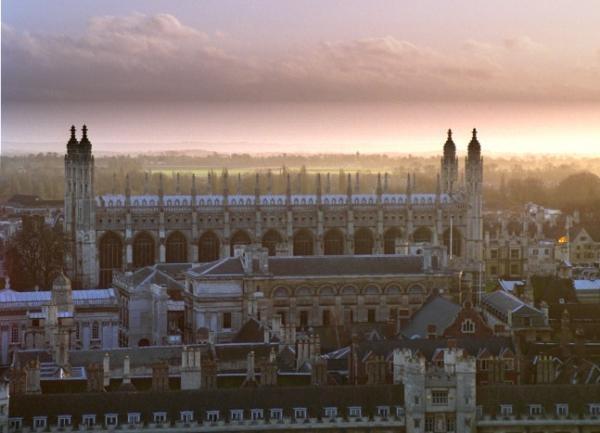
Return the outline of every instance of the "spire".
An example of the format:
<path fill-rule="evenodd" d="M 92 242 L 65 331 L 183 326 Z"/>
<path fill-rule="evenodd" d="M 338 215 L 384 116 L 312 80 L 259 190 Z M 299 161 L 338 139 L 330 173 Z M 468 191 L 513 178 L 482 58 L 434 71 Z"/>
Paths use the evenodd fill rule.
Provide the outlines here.
<path fill-rule="evenodd" d="M 291 181 L 289 171 L 286 176 L 286 204 L 289 206 L 291 206 Z"/>
<path fill-rule="evenodd" d="M 116 191 L 117 177 L 115 172 L 113 172 L 112 183 L 112 194 L 115 195 L 116 193 Z"/>
<path fill-rule="evenodd" d="M 383 192 L 382 187 L 381 177 L 381 173 L 378 173 L 377 178 L 376 194 L 380 197 Z"/>
<path fill-rule="evenodd" d="M 143 191 L 144 195 L 148 194 L 149 188 L 148 190 L 149 180 L 149 176 L 148 172 L 145 172 L 144 175 L 144 184 Z"/>
<path fill-rule="evenodd" d="M 129 172 L 126 176 L 126 182 L 125 193 L 126 197 L 125 202 L 126 206 L 129 206 L 130 204 L 131 190 L 130 183 L 130 179 Z"/>
<path fill-rule="evenodd" d="M 238 173 L 237 180 L 236 194 L 241 195 L 242 191 L 242 182 L 241 173 Z"/>
<path fill-rule="evenodd" d="M 72 125 L 70 129 L 70 134 L 71 132 L 70 138 L 67 144 L 67 150 L 70 151 L 74 149 L 78 144 L 78 142 L 76 138 L 76 129 L 74 125 Z"/>
<path fill-rule="evenodd" d="M 456 146 L 452 138 L 452 130 L 448 129 L 447 135 L 447 139 L 444 145 L 443 151 L 444 159 L 449 160 L 453 160 L 456 156 Z"/>
<path fill-rule="evenodd" d="M 326 177 L 326 181 L 325 192 L 326 194 L 330 194 L 331 192 L 331 180 L 330 173 L 328 172 Z"/>
<path fill-rule="evenodd" d="M 223 196 L 223 201 L 224 207 L 228 205 L 229 188 L 228 179 L 228 171 L 225 167 L 222 172 L 222 176 Z"/>
<path fill-rule="evenodd" d="M 268 195 L 272 195 L 273 191 L 272 190 L 273 185 L 272 182 L 272 174 L 271 169 L 269 169 L 267 175 L 267 193 Z"/>
<path fill-rule="evenodd" d="M 352 191 L 352 178 L 350 173 L 348 173 L 347 178 L 347 192 L 348 202 L 351 203 Z"/>
<path fill-rule="evenodd" d="M 195 173 L 192 173 L 191 184 L 191 194 L 193 198 L 197 195 L 196 180 Z M 192 201 L 195 202 L 195 200 Z"/>
<path fill-rule="evenodd" d="M 468 155 L 469 159 L 479 159 L 481 155 L 481 146 L 477 138 L 477 132 L 476 128 L 473 128 L 472 133 L 472 138 L 468 146 Z"/>
<path fill-rule="evenodd" d="M 322 196 L 321 181 L 321 174 L 319 173 L 317 173 L 316 180 L 316 186 L 317 204 L 320 205 L 321 203 Z"/>
<path fill-rule="evenodd" d="M 163 204 L 164 192 L 163 175 L 162 173 L 163 172 L 159 173 L 159 188 L 158 192 L 159 198 L 159 203 L 161 207 Z"/>
<path fill-rule="evenodd" d="M 259 204 L 260 194 L 260 176 L 258 172 L 256 172 L 255 179 L 255 189 L 254 187 L 255 192 L 256 204 Z"/>
<path fill-rule="evenodd" d="M 181 191 L 180 184 L 180 174 L 179 171 L 176 175 L 176 194 L 179 195 Z"/>
<path fill-rule="evenodd" d="M 87 126 L 84 124 L 82 128 L 82 137 L 80 142 L 79 143 L 80 147 L 91 150 L 91 143 L 88 138 L 87 135 Z"/>
<path fill-rule="evenodd" d="M 409 172 L 407 175 L 406 192 L 407 197 L 410 197 L 412 194 L 411 177 Z"/>

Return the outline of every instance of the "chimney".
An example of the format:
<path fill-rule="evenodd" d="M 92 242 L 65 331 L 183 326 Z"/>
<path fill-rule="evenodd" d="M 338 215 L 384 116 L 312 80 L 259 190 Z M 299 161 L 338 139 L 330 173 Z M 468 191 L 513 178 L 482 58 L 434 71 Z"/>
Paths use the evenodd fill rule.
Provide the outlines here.
<path fill-rule="evenodd" d="M 163 392 L 169 390 L 169 367 L 168 363 L 164 362 L 155 363 L 152 367 L 152 390 L 156 392 Z"/>
<path fill-rule="evenodd" d="M 311 378 L 311 385 L 316 386 L 322 386 L 327 385 L 327 363 L 325 359 L 319 356 L 320 357 L 315 358 L 312 363 Z"/>
<path fill-rule="evenodd" d="M 27 394 L 36 394 L 41 393 L 40 372 L 40 366 L 39 359 L 36 359 L 29 362 L 26 367 L 26 388 L 25 390 Z"/>
<path fill-rule="evenodd" d="M 437 328 L 435 324 L 428 324 L 427 327 L 427 338 L 429 339 L 433 339 L 437 338 Z"/>
<path fill-rule="evenodd" d="M 110 379 L 111 375 L 110 366 L 110 357 L 109 353 L 105 353 L 104 357 L 103 358 L 103 367 L 102 371 L 103 375 L 103 385 L 104 389 L 108 389 L 110 385 Z"/>
<path fill-rule="evenodd" d="M 122 383 L 125 385 L 131 384 L 130 369 L 130 359 L 128 355 L 126 355 L 124 359 L 123 366 L 123 378 Z"/>
<path fill-rule="evenodd" d="M 181 365 L 180 382 L 181 382 L 180 389 L 185 390 L 200 389 L 202 384 L 202 364 L 201 349 L 197 347 L 192 348 L 184 346 L 181 355 Z"/>
<path fill-rule="evenodd" d="M 247 355 L 246 372 L 246 377 L 241 387 L 253 387 L 257 385 L 255 370 L 255 356 L 254 351 L 250 351 Z"/>
<path fill-rule="evenodd" d="M 101 392 L 105 390 L 103 383 L 103 370 L 101 366 L 96 363 L 92 363 L 86 368 L 87 382 L 87 392 Z"/>
<path fill-rule="evenodd" d="M 261 385 L 266 386 L 277 386 L 278 370 L 275 348 L 273 347 L 270 352 L 269 358 L 263 365 L 261 372 Z"/>
<path fill-rule="evenodd" d="M 217 365 L 215 361 L 211 359 L 203 359 L 201 366 L 201 378 L 202 388 L 209 389 L 217 389 Z"/>

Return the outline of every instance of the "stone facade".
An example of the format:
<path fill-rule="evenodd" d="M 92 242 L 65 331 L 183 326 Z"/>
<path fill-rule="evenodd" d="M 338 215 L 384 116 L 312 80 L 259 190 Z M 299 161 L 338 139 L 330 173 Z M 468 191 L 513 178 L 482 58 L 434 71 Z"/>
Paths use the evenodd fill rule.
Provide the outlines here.
<path fill-rule="evenodd" d="M 267 247 L 271 255 L 386 254 L 417 252 L 425 245 L 452 247 L 451 262 L 455 266 L 472 273 L 481 273 L 483 254 L 482 200 L 483 164 L 480 145 L 474 130 L 465 164 L 465 184 L 457 184 L 456 148 L 450 133 L 446 143 L 440 169 L 443 179 L 439 181 L 437 191 L 428 194 L 416 193 L 409 176 L 404 194 L 390 194 L 380 178 L 374 193 L 362 193 L 350 183 L 347 193 L 332 194 L 327 186 L 323 194 L 319 175 L 314 194 L 294 194 L 289 177 L 285 194 L 262 193 L 258 176 L 254 195 L 230 194 L 227 174 L 223 174 L 221 194 L 213 194 L 215 179 L 211 179 L 208 193 L 201 194 L 193 177 L 190 193 L 184 195 L 177 186 L 175 194 L 166 194 L 161 180 L 156 193 L 150 193 L 148 184 L 144 195 L 133 196 L 127 179 L 125 194 L 94 195 L 93 175 L 94 161 L 86 130 L 81 142 L 76 142 L 74 128 L 65 159 L 65 231 L 68 237 L 67 263 L 69 276 L 85 287 L 110 286 L 113 271 L 131 271 L 144 266 L 167 262 L 206 262 L 232 256 L 236 245 L 251 244 Z"/>

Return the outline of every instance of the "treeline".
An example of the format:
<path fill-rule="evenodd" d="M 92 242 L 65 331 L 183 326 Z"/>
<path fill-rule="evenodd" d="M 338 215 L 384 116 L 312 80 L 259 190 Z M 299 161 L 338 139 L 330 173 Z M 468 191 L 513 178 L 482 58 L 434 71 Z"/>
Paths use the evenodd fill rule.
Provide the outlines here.
<path fill-rule="evenodd" d="M 416 192 L 432 192 L 436 190 L 436 179 L 440 163 L 439 157 L 419 156 L 346 154 L 298 155 L 281 154 L 276 155 L 224 154 L 207 153 L 196 155 L 171 152 L 157 155 L 113 156 L 96 156 L 96 193 L 124 193 L 125 179 L 129 173 L 132 194 L 157 193 L 161 174 L 166 195 L 174 193 L 177 189 L 179 172 L 179 188 L 182 193 L 190 192 L 192 175 L 196 175 L 196 184 L 199 193 L 223 191 L 223 169 L 227 169 L 229 193 L 254 194 L 255 173 L 260 172 L 260 188 L 264 194 L 271 184 L 272 193 L 285 193 L 288 173 L 294 194 L 315 192 L 317 172 L 321 174 L 321 182 L 323 193 L 329 184 L 331 193 L 346 193 L 349 173 L 354 191 L 356 182 L 356 173 L 359 172 L 359 192 L 364 193 L 374 192 L 378 173 L 388 173 L 388 192 L 405 192 L 407 172 L 414 175 Z M 540 157 L 508 158 L 504 157 L 485 157 L 484 196 L 487 209 L 519 207 L 528 202 L 532 202 L 569 211 L 575 209 L 592 212 L 600 208 L 600 162 L 598 158 Z M 57 154 L 39 154 L 24 156 L 4 156 L 0 162 L 0 200 L 5 200 L 15 194 L 34 194 L 46 199 L 62 199 L 64 189 L 64 156 Z M 462 178 L 463 161 L 460 161 L 459 173 Z"/>

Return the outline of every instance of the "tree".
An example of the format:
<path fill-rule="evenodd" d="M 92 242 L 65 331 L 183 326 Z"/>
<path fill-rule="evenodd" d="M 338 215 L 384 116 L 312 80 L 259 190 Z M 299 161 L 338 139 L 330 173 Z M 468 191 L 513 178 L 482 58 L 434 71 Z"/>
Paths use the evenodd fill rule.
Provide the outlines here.
<path fill-rule="evenodd" d="M 43 289 L 50 289 L 54 278 L 58 272 L 62 271 L 64 242 L 61 227 L 51 227 L 44 223 L 43 217 L 35 216 L 23 217 L 22 228 L 9 241 L 7 251 L 7 272 L 11 282 L 11 287 L 16 290 L 30 290 L 37 286 Z"/>

